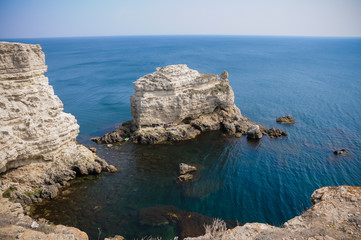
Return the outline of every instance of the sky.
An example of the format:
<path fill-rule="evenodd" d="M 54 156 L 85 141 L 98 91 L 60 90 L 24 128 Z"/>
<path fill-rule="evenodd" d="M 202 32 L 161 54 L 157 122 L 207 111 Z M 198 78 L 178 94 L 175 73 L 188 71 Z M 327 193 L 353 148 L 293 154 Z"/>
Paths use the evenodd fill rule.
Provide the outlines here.
<path fill-rule="evenodd" d="M 207 0 L 0 0 L 0 38 L 32 38 L 55 37 L 90 36 L 146 35 L 274 35 L 297 36 L 322 36 L 361 37 L 361 0 Z"/>

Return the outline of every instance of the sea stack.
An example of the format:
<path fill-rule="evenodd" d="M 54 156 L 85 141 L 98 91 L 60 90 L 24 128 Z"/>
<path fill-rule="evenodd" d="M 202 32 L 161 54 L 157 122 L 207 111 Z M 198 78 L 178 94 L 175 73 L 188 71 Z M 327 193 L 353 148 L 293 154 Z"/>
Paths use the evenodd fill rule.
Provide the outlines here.
<path fill-rule="evenodd" d="M 229 83 L 227 71 L 223 72 L 221 78 L 215 74 L 202 74 L 195 70 L 191 69 L 185 64 L 179 65 L 170 65 L 165 67 L 157 68 L 157 71 L 146 75 L 134 82 L 135 93 L 131 97 L 131 111 L 133 116 L 133 120 L 125 123 L 122 127 L 118 127 L 114 132 L 107 133 L 104 137 L 91 139 L 99 143 L 110 143 L 121 142 L 125 139 L 138 143 L 148 143 L 152 144 L 167 141 L 172 141 L 185 140 L 193 138 L 202 132 L 213 130 L 223 130 L 229 134 L 242 133 L 246 133 L 248 128 L 251 124 L 247 119 L 243 117 L 239 109 L 234 103 L 234 94 L 232 88 Z"/>
<path fill-rule="evenodd" d="M 50 188 L 53 193 L 46 195 L 54 197 L 57 188 L 78 174 L 98 173 L 104 170 L 109 170 L 108 164 L 102 159 L 82 145 L 77 144 L 76 140 L 79 130 L 79 126 L 74 116 L 68 113 L 63 112 L 63 105 L 60 99 L 55 95 L 53 90 L 44 74 L 47 70 L 45 63 L 45 56 L 41 49 L 40 45 L 0 42 L 0 173 L 4 173 L 11 169 L 18 168 L 1 176 L 2 184 L 10 186 L 12 182 L 22 182 L 17 188 L 21 193 L 22 186 L 28 191 L 34 188 L 42 188 L 44 197 Z"/>
<path fill-rule="evenodd" d="M 205 115 L 211 114 L 218 109 L 224 109 L 233 108 L 235 112 L 234 117 L 241 117 L 240 111 L 234 104 L 234 94 L 227 79 L 220 80 L 219 76 L 215 74 L 201 74 L 197 71 L 189 68 L 185 65 L 171 65 L 166 67 L 158 68 L 156 72 L 144 76 L 138 79 L 134 84 L 135 93 L 131 97 L 131 109 L 134 123 L 138 128 L 170 123 L 179 124 L 185 123 Z"/>

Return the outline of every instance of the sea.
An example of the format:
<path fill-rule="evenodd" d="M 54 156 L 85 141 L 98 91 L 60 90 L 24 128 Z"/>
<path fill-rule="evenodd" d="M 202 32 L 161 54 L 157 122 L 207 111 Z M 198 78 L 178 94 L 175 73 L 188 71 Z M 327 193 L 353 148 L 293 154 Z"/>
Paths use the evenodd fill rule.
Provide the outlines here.
<path fill-rule="evenodd" d="M 4 39 L 7 41 L 40 44 L 46 55 L 47 72 L 46 76 L 64 105 L 64 111 L 74 115 L 81 127 L 77 141 L 89 147 L 96 147 L 98 155 L 119 169 L 118 173 L 78 178 L 55 199 L 32 206 L 31 215 L 37 218 L 45 218 L 54 223 L 74 226 L 86 232 L 92 240 L 119 234 L 131 240 L 149 236 L 171 239 L 187 230 L 187 224 L 177 224 L 200 215 L 213 219 L 217 218 L 235 222 L 239 225 L 249 222 L 258 222 L 281 226 L 290 219 L 302 213 L 312 205 L 310 199 L 312 192 L 324 186 L 352 185 L 361 186 L 361 38 L 246 36 L 121 36 L 115 37 L 96 37 L 29 39 Z M 229 73 L 229 80 L 235 95 L 235 103 L 246 117 L 269 128 L 274 127 L 282 129 L 288 133 L 287 137 L 271 139 L 266 136 L 256 142 L 224 135 L 220 132 L 209 132 L 192 140 L 170 144 L 142 145 L 127 143 L 110 147 L 93 143 L 89 139 L 96 136 L 101 136 L 132 117 L 130 110 L 130 96 L 134 93 L 133 82 L 160 67 L 171 64 L 183 64 L 202 73 L 220 74 L 226 69 Z M 196 165 L 198 169 L 195 181 L 184 184 L 177 183 L 178 166 L 181 162 Z M 170 220 L 162 214 L 169 209 L 177 209 L 185 219 Z M 291 115 L 295 117 L 296 123 L 292 125 L 277 124 L 276 117 Z M 200 221 L 192 221 L 192 227 L 203 229 L 205 224 Z M 346 149 L 350 154 L 334 155 L 333 150 Z"/>

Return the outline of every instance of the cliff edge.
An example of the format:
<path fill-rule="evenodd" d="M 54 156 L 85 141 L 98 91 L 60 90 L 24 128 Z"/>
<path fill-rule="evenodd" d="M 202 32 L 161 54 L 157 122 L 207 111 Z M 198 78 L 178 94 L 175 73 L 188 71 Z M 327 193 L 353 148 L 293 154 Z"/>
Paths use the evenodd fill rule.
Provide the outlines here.
<path fill-rule="evenodd" d="M 349 186 L 340 186 L 338 187 L 325 187 L 315 190 L 311 197 L 311 201 L 314 205 L 305 212 L 285 223 L 283 227 L 277 227 L 261 223 L 248 223 L 229 230 L 225 229 L 225 224 L 220 221 L 215 221 L 213 226 L 206 227 L 206 235 L 194 238 L 185 238 L 188 240 L 208 240 L 212 239 L 235 240 L 275 239 L 284 240 L 302 239 L 309 240 L 324 240 L 347 239 L 361 239 L 361 187 Z"/>
<path fill-rule="evenodd" d="M 38 201 L 42 199 L 55 197 L 58 188 L 65 185 L 68 181 L 76 176 L 112 170 L 116 170 L 84 146 L 77 144 L 76 139 L 79 131 L 79 127 L 74 116 L 63 112 L 63 105 L 59 98 L 54 94 L 53 88 L 49 85 L 48 80 L 44 75 L 47 69 L 45 62 L 45 56 L 41 49 L 40 45 L 0 42 L 0 184 L 4 190 L 8 190 L 8 197 L 25 204 Z"/>
<path fill-rule="evenodd" d="M 248 128 L 253 124 L 246 118 L 242 116 L 241 112 L 234 103 L 234 94 L 232 88 L 229 83 L 228 74 L 226 71 L 219 76 L 215 74 L 202 74 L 195 70 L 189 68 L 184 64 L 179 65 L 170 65 L 165 67 L 157 68 L 157 71 L 146 75 L 134 82 L 135 93 L 130 98 L 133 120 L 126 122 L 120 127 L 102 137 L 91 138 L 94 142 L 106 144 L 122 142 L 126 139 L 135 143 L 146 143 L 154 144 L 166 141 L 175 141 L 191 139 L 203 132 L 213 130 L 223 130 L 229 134 L 246 134 Z"/>

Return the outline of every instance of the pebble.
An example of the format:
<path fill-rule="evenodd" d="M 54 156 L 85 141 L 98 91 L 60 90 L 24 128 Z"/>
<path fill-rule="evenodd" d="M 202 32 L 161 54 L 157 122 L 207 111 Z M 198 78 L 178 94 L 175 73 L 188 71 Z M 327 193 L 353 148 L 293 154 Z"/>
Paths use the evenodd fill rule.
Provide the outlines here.
<path fill-rule="evenodd" d="M 39 226 L 39 224 L 35 221 L 33 221 L 31 225 L 31 228 L 35 229 L 33 228 L 38 228 Z"/>

